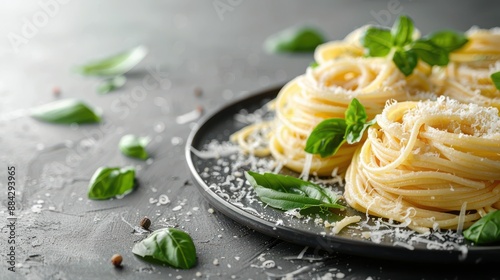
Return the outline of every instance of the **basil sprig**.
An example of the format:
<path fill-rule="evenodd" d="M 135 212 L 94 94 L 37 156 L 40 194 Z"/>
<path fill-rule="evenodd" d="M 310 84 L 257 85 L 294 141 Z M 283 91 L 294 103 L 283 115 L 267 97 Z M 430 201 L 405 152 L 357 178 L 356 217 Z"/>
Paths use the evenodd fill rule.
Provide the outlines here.
<path fill-rule="evenodd" d="M 370 57 L 384 57 L 388 55 L 392 55 L 392 61 L 405 76 L 411 75 L 418 62 L 419 59 L 432 66 L 436 65 L 443 66 L 449 64 L 449 54 L 465 45 L 469 41 L 463 34 L 448 30 L 439 31 L 431 34 L 421 39 L 413 40 L 414 26 L 413 21 L 408 16 L 400 16 L 396 21 L 390 30 L 382 27 L 371 27 L 367 29 L 361 39 L 362 44 L 366 50 L 366 55 Z"/>
<path fill-rule="evenodd" d="M 196 263 L 197 259 L 195 246 L 192 239 L 189 234 L 181 230 L 172 228 L 162 228 L 154 231 L 145 239 L 133 246 L 132 253 L 145 259 L 146 261 L 164 263 L 176 268 L 187 269 L 192 268 Z"/>
<path fill-rule="evenodd" d="M 96 170 L 89 183 L 88 196 L 89 199 L 98 200 L 103 200 L 112 198 L 121 195 L 125 195 L 132 191 L 135 183 L 135 169 L 131 167 L 120 168 L 118 167 L 101 167 Z"/>
<path fill-rule="evenodd" d="M 497 210 L 489 213 L 477 221 L 470 227 L 463 232 L 464 237 L 469 240 L 476 244 L 481 245 L 495 243 L 500 242 L 500 211 Z"/>
<path fill-rule="evenodd" d="M 317 46 L 325 42 L 325 38 L 321 31 L 315 28 L 311 27 L 303 26 L 299 26 L 286 29 L 267 38 L 264 44 L 265 49 L 269 52 L 274 53 L 289 53 L 306 52 L 310 52 L 314 51 Z"/>
<path fill-rule="evenodd" d="M 32 110 L 30 115 L 37 120 L 53 123 L 64 124 L 70 124 L 75 123 L 79 124 L 100 122 L 101 118 L 95 111 L 82 101 L 74 99 L 64 99 L 45 104 L 35 108 Z"/>
<path fill-rule="evenodd" d="M 127 156 L 135 158 L 143 159 L 147 159 L 149 156 L 145 148 L 150 141 L 150 137 L 140 137 L 130 134 L 124 135 L 121 139 L 119 143 L 119 148 L 122 153 Z"/>
<path fill-rule="evenodd" d="M 129 50 L 124 51 L 112 56 L 98 60 L 94 61 L 75 67 L 75 71 L 83 75 L 90 76 L 118 76 L 123 74 L 127 72 L 134 67 L 145 57 L 148 52 L 147 48 L 141 45 L 136 47 Z"/>
<path fill-rule="evenodd" d="M 490 77 L 497 90 L 500 90 L 500 72 L 496 72 L 492 74 L 491 73 Z"/>
<path fill-rule="evenodd" d="M 248 170 L 245 174 L 247 181 L 253 186 L 256 193 L 263 202 L 272 207 L 283 210 L 301 209 L 307 209 L 312 207 L 329 208 L 343 208 L 343 206 L 337 203 L 338 198 L 335 193 L 328 189 L 312 183 L 291 176 L 269 173 L 260 174 Z"/>
<path fill-rule="evenodd" d="M 370 126 L 375 123 L 375 119 L 368 121 L 366 111 L 363 105 L 354 97 L 345 112 L 345 119 L 335 118 L 327 119 L 321 122 L 313 129 L 306 142 L 305 151 L 312 154 L 318 154 L 322 157 L 327 157 L 333 155 L 337 152 L 341 145 L 345 143 L 352 144 L 359 142 L 361 139 L 365 130 Z"/>

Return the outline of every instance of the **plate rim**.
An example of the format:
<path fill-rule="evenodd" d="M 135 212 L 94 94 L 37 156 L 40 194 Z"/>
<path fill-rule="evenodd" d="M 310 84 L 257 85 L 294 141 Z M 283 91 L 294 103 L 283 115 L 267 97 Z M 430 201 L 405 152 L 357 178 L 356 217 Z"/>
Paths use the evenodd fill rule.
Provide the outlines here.
<path fill-rule="evenodd" d="M 252 214 L 244 210 L 224 199 L 211 190 L 196 170 L 193 159 L 192 147 L 200 132 L 209 124 L 211 120 L 221 115 L 225 112 L 254 99 L 261 100 L 268 96 L 277 95 L 279 91 L 285 84 L 280 84 L 252 92 L 226 103 L 199 119 L 194 127 L 190 132 L 185 145 L 185 157 L 192 177 L 202 196 L 210 202 L 212 206 L 229 218 L 242 225 L 253 229 L 265 235 L 296 244 L 307 246 L 316 246 L 323 250 L 337 252 L 364 257 L 382 259 L 397 261 L 444 263 L 472 263 L 498 261 L 494 258 L 500 254 L 500 246 L 469 246 L 465 259 L 460 259 L 462 252 L 456 249 L 448 250 L 436 250 L 417 248 L 412 250 L 399 246 L 394 246 L 356 239 L 350 239 L 342 236 L 328 235 L 323 236 L 303 230 L 276 224 Z M 320 246 L 316 243 L 306 242 L 295 235 L 307 235 L 324 239 L 328 246 Z M 371 254 L 365 251 L 373 251 Z"/>

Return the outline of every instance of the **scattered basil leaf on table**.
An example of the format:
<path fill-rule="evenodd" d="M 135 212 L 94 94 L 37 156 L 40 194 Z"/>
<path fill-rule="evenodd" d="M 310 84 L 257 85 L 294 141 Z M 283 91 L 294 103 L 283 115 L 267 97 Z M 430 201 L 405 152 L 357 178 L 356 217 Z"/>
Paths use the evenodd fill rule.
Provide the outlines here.
<path fill-rule="evenodd" d="M 70 124 L 75 123 L 79 124 L 100 122 L 101 118 L 93 109 L 83 102 L 75 99 L 64 99 L 45 104 L 32 109 L 30 116 L 38 120 L 52 123 L 65 124 Z"/>
<path fill-rule="evenodd" d="M 136 47 L 126 51 L 121 52 L 115 55 L 103 59 L 90 62 L 76 67 L 74 70 L 83 75 L 90 76 L 118 76 L 123 74 L 127 72 L 137 65 L 143 58 L 147 55 L 148 51 L 146 47 L 142 45 Z"/>
<path fill-rule="evenodd" d="M 307 209 L 312 207 L 333 208 L 337 208 L 341 209 L 345 207 L 337 203 L 338 198 L 336 194 L 329 189 L 291 176 L 269 173 L 261 174 L 250 171 L 246 171 L 245 176 L 249 183 L 253 186 L 256 193 L 263 202 L 272 207 L 283 210 L 302 209 Z"/>
<path fill-rule="evenodd" d="M 471 226 L 463 232 L 464 237 L 478 245 L 483 245 L 487 244 L 500 242 L 500 211 L 498 210 L 489 213 L 477 221 Z"/>
<path fill-rule="evenodd" d="M 490 77 L 497 90 L 500 90 L 500 72 L 496 72 L 492 74 L 491 73 Z"/>
<path fill-rule="evenodd" d="M 97 92 L 100 94 L 105 94 L 120 88 L 125 85 L 126 79 L 123 75 L 119 75 L 103 81 L 99 84 L 97 88 Z"/>
<path fill-rule="evenodd" d="M 121 139 L 119 143 L 119 148 L 122 153 L 127 156 L 135 158 L 143 159 L 147 159 L 149 156 L 145 148 L 150 141 L 150 137 L 140 137 L 130 134 L 124 135 Z"/>
<path fill-rule="evenodd" d="M 135 183 L 135 169 L 131 167 L 119 168 L 121 167 L 99 167 L 90 180 L 88 192 L 88 198 L 95 200 L 104 200 L 127 194 L 132 191 Z"/>
<path fill-rule="evenodd" d="M 388 55 L 392 55 L 392 61 L 405 76 L 411 75 L 418 63 L 419 59 L 432 66 L 436 65 L 443 66 L 449 64 L 449 53 L 462 47 L 469 41 L 464 34 L 446 30 L 435 32 L 421 39 L 413 40 L 413 34 L 415 29 L 412 19 L 406 16 L 400 16 L 395 22 L 391 30 L 381 27 L 372 26 L 366 30 L 361 38 L 361 43 L 365 49 L 366 55 L 370 57 L 384 57 Z"/>
<path fill-rule="evenodd" d="M 150 262 L 157 262 L 167 264 L 176 268 L 188 269 L 193 267 L 196 263 L 197 259 L 195 246 L 191 237 L 185 232 L 181 230 L 172 228 L 163 228 L 153 232 L 145 239 L 134 245 L 132 252 Z"/>
<path fill-rule="evenodd" d="M 353 144 L 359 142 L 367 128 L 375 123 L 375 119 L 368 121 L 366 111 L 363 105 L 354 97 L 346 110 L 344 119 L 336 118 L 327 119 L 321 122 L 313 129 L 306 142 L 305 151 L 312 154 L 318 154 L 322 157 L 333 156 L 344 143 Z"/>
<path fill-rule="evenodd" d="M 289 28 L 273 35 L 267 38 L 264 44 L 266 50 L 272 53 L 285 53 L 308 52 L 313 52 L 317 46 L 325 42 L 325 38 L 321 31 L 315 28 L 311 27 L 295 27 Z"/>

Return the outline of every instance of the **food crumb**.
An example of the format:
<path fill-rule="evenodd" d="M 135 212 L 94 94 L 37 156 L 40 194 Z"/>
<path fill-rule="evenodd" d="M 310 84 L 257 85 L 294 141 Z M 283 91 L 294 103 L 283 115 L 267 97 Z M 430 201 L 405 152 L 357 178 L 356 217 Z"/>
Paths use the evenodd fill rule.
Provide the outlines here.
<path fill-rule="evenodd" d="M 197 273 L 196 271 L 196 275 L 195 273 L 196 277 L 202 277 L 202 273 L 198 271 Z"/>
<path fill-rule="evenodd" d="M 213 260 L 213 264 L 217 266 L 219 265 L 219 261 L 217 258 Z"/>
<path fill-rule="evenodd" d="M 182 277 L 183 276 L 180 275 L 176 276 L 176 279 L 182 279 Z"/>
<path fill-rule="evenodd" d="M 209 208 L 207 211 L 209 212 L 207 213 L 213 214 L 215 212 L 213 208 Z"/>

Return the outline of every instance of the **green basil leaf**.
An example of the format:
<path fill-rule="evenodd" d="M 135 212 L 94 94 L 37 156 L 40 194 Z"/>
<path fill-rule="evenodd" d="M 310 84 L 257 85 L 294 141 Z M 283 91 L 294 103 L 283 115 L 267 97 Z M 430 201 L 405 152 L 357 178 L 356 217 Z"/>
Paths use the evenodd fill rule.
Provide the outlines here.
<path fill-rule="evenodd" d="M 412 74 L 414 69 L 417 65 L 418 61 L 418 55 L 412 50 L 406 50 L 408 51 L 400 50 L 396 50 L 392 59 L 394 63 L 402 73 L 406 76 L 408 76 Z"/>
<path fill-rule="evenodd" d="M 500 211 L 499 210 L 489 213 L 477 221 L 470 227 L 463 232 L 464 237 L 469 240 L 479 245 L 495 243 L 500 242 Z"/>
<path fill-rule="evenodd" d="M 393 45 L 396 46 L 404 46 L 412 42 L 413 40 L 412 36 L 414 31 L 414 26 L 413 22 L 410 17 L 404 16 L 400 16 L 396 21 L 393 26 L 391 30 L 391 33 L 393 41 Z"/>
<path fill-rule="evenodd" d="M 121 87 L 125 84 L 126 80 L 126 78 L 125 77 L 120 75 L 109 79 L 104 80 L 101 84 L 99 84 L 97 88 L 97 92 L 100 94 L 105 94 L 115 90 Z"/>
<path fill-rule="evenodd" d="M 344 138 L 348 144 L 353 144 L 359 142 L 361 139 L 365 130 L 375 122 L 375 119 L 367 123 L 367 116 L 366 111 L 363 105 L 354 97 L 347 109 L 345 113 L 345 119 L 347 126 L 345 132 Z"/>
<path fill-rule="evenodd" d="M 310 63 L 309 67 L 313 68 L 313 69 L 319 66 L 319 63 L 315 61 L 314 61 Z"/>
<path fill-rule="evenodd" d="M 196 263 L 197 259 L 195 246 L 190 235 L 181 230 L 173 228 L 162 228 L 154 231 L 145 239 L 133 246 L 132 253 L 141 257 L 150 262 L 156 262 L 169 265 L 176 268 L 187 269 L 192 268 Z"/>
<path fill-rule="evenodd" d="M 439 47 L 427 39 L 419 39 L 412 44 L 411 50 L 415 52 L 418 56 L 422 60 L 432 66 L 436 65 L 441 66 L 447 65 L 449 61 L 449 53 L 445 50 Z"/>
<path fill-rule="evenodd" d="M 387 29 L 383 29 L 374 27 L 369 27 L 364 33 L 361 39 L 362 44 L 367 51 L 367 56 L 372 57 L 382 57 L 386 56 L 390 52 L 393 45 L 392 43 L 393 39 L 392 38 L 391 31 Z"/>
<path fill-rule="evenodd" d="M 320 30 L 310 27 L 294 27 L 282 31 L 271 36 L 267 38 L 264 44 L 266 50 L 272 53 L 284 53 L 307 52 L 313 52 L 317 46 L 325 42 L 325 38 Z"/>
<path fill-rule="evenodd" d="M 124 135 L 121 139 L 119 143 L 119 148 L 124 155 L 135 158 L 143 159 L 147 159 L 149 156 L 145 148 L 150 140 L 148 137 L 138 137 L 129 133 L 128 135 Z"/>
<path fill-rule="evenodd" d="M 345 142 L 344 137 L 347 126 L 345 119 L 335 118 L 327 119 L 318 124 L 313 130 L 309 136 L 306 142 L 305 151 L 312 154 L 320 154 L 321 157 L 325 157 L 333 155 L 337 152 L 341 145 Z"/>
<path fill-rule="evenodd" d="M 140 45 L 134 48 L 117 54 L 110 57 L 95 61 L 82 65 L 76 67 L 74 70 L 83 75 L 92 76 L 116 76 L 121 75 L 127 72 L 137 65 L 146 55 L 148 51 L 145 46 Z"/>
<path fill-rule="evenodd" d="M 256 193 L 262 201 L 272 207 L 283 210 L 300 209 L 305 209 L 315 207 L 338 208 L 342 209 L 344 207 L 337 203 L 337 195 L 329 189 L 291 176 L 270 173 L 260 174 L 249 170 L 245 175 L 250 184 L 254 187 Z"/>
<path fill-rule="evenodd" d="M 467 37 L 463 33 L 459 33 L 452 31 L 442 30 L 444 31 L 435 32 L 426 37 L 435 45 L 447 51 L 447 52 L 451 52 L 460 48 L 464 46 L 468 41 Z"/>
<path fill-rule="evenodd" d="M 500 72 L 496 72 L 492 74 L 491 73 L 490 77 L 497 90 L 500 90 Z"/>
<path fill-rule="evenodd" d="M 45 104 L 35 108 L 31 112 L 31 116 L 36 119 L 42 121 L 61 124 L 70 124 L 75 123 L 79 124 L 88 123 L 95 123 L 100 122 L 101 118 L 96 112 L 87 105 L 81 101 L 73 99 L 64 99 Z"/>
<path fill-rule="evenodd" d="M 109 199 L 118 196 L 127 194 L 133 190 L 135 179 L 135 170 L 131 167 L 122 168 L 116 167 L 102 167 L 96 170 L 89 183 L 88 199 L 99 200 Z"/>
<path fill-rule="evenodd" d="M 369 122 L 365 123 L 359 123 L 347 126 L 345 137 L 346 141 L 348 144 L 352 144 L 356 143 L 360 141 L 366 129 L 375 123 L 377 121 L 374 119 Z"/>
<path fill-rule="evenodd" d="M 345 112 L 345 121 L 348 126 L 351 125 L 355 124 L 364 123 L 366 122 L 367 116 L 366 111 L 363 105 L 355 98 L 353 98 L 350 103 L 346 111 Z"/>

